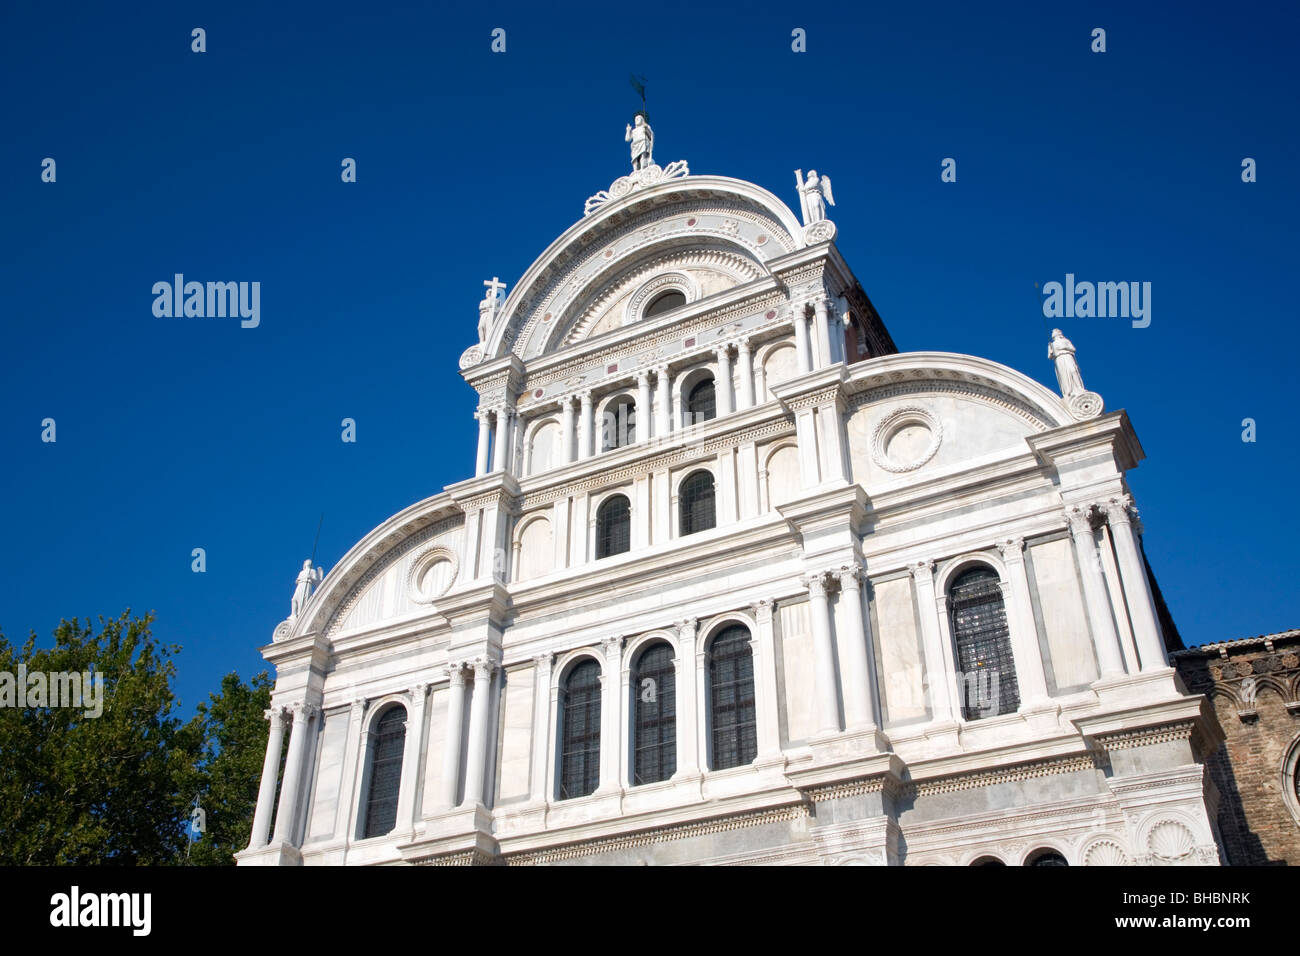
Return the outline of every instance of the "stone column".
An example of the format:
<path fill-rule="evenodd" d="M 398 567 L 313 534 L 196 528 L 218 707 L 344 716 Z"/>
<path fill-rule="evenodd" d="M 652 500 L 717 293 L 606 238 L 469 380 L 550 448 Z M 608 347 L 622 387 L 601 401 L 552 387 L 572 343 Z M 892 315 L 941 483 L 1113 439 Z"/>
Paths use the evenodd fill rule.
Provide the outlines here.
<path fill-rule="evenodd" d="M 952 675 L 946 664 L 933 578 L 933 562 L 928 559 L 910 563 L 909 568 L 913 576 L 920 619 L 926 674 L 926 684 L 929 694 L 933 719 L 937 721 L 956 720 L 960 718 L 960 710 L 955 707 L 951 691 Z"/>
<path fill-rule="evenodd" d="M 560 464 L 567 464 L 575 461 L 575 424 L 574 407 L 575 399 L 571 396 L 566 396 L 560 400 L 561 417 Z"/>
<path fill-rule="evenodd" d="M 579 455 L 580 459 L 587 459 L 595 455 L 595 426 L 593 412 L 593 400 L 590 392 L 585 392 L 580 396 L 581 406 L 580 445 Z"/>
<path fill-rule="evenodd" d="M 315 706 L 299 700 L 291 705 L 293 715 L 288 754 L 275 823 L 274 843 L 292 843 L 295 831 L 298 812 L 298 798 L 307 751 L 309 733 L 307 727 L 318 710 Z"/>
<path fill-rule="evenodd" d="M 508 411 L 504 406 L 495 410 L 496 420 L 495 439 L 493 451 L 493 458 L 492 471 L 508 470 L 509 466 L 510 438 L 510 417 Z"/>
<path fill-rule="evenodd" d="M 717 365 L 716 395 L 717 399 L 717 415 L 722 416 L 734 412 L 734 401 L 733 382 L 729 346 L 725 344 L 716 349 Z"/>
<path fill-rule="evenodd" d="M 1045 675 L 1025 563 L 1023 538 L 1008 538 L 996 543 L 1006 565 L 1011 600 L 1007 615 L 1022 709 L 1046 703 L 1048 696 Z"/>
<path fill-rule="evenodd" d="M 1115 545 L 1124 595 L 1127 602 L 1142 670 L 1162 669 L 1168 665 L 1155 613 L 1154 602 L 1131 520 L 1132 498 L 1126 494 L 1109 499 L 1103 505 Z"/>
<path fill-rule="evenodd" d="M 1101 570 L 1091 523 L 1091 506 L 1072 505 L 1066 508 L 1066 517 L 1073 540 L 1080 571 L 1088 616 L 1103 678 L 1124 675 L 1125 668 Z"/>
<path fill-rule="evenodd" d="M 263 765 L 250 841 L 248 849 L 259 849 L 267 844 L 278 777 L 284 730 L 283 707 L 272 707 L 263 713 L 270 723 L 268 740 Z"/>
<path fill-rule="evenodd" d="M 667 366 L 661 366 L 655 369 L 656 381 L 656 412 L 654 433 L 656 437 L 666 437 L 671 430 L 671 377 Z"/>
<path fill-rule="evenodd" d="M 490 724 L 490 706 L 491 682 L 496 666 L 493 661 L 480 657 L 473 662 L 474 684 L 471 706 L 468 748 L 466 764 L 465 805 L 472 808 L 477 805 L 485 805 L 485 773 L 487 762 L 488 735 Z"/>
<path fill-rule="evenodd" d="M 355 816 L 358 812 L 360 803 L 357 792 L 358 780 L 365 757 L 364 722 L 369 701 L 363 697 L 356 697 L 350 703 L 348 734 L 345 750 L 343 778 L 339 791 L 339 799 L 346 802 L 339 806 L 336 818 L 334 837 L 339 840 L 349 840 L 355 832 Z"/>
<path fill-rule="evenodd" d="M 419 779 L 420 761 L 428 684 L 420 681 L 411 687 L 411 704 L 407 711 L 398 805 L 395 829 L 399 830 L 411 826 L 414 820 L 415 793 Z"/>
<path fill-rule="evenodd" d="M 795 303 L 793 309 L 793 318 L 798 368 L 800 374 L 812 371 L 812 357 L 805 311 L 807 306 L 803 303 Z"/>
<path fill-rule="evenodd" d="M 602 695 L 601 704 L 601 717 L 600 790 L 616 790 L 620 788 L 619 771 L 622 747 L 620 729 L 622 725 L 621 673 L 622 647 L 623 641 L 621 637 L 607 639 L 602 642 L 604 663 L 601 676 Z"/>
<path fill-rule="evenodd" d="M 652 430 L 651 424 L 653 416 L 651 407 L 649 374 L 649 370 L 642 370 L 636 374 L 637 385 L 635 438 L 638 443 L 643 443 L 650 439 Z"/>
<path fill-rule="evenodd" d="M 752 356 L 750 344 L 748 338 L 741 338 L 737 344 L 737 356 L 738 360 L 737 371 L 739 379 L 739 398 L 738 409 L 747 409 L 753 407 L 755 403 L 754 378 Z"/>
<path fill-rule="evenodd" d="M 550 687 L 554 654 L 546 653 L 534 657 L 535 676 L 530 799 L 540 803 L 547 801 L 547 761 L 550 737 L 553 721 L 550 711 Z"/>
<path fill-rule="evenodd" d="M 490 413 L 486 410 L 480 410 L 475 413 L 478 424 L 478 440 L 476 462 L 476 476 L 482 476 L 488 472 L 491 425 L 490 420 Z"/>
<path fill-rule="evenodd" d="M 780 757 L 780 749 L 776 653 L 772 622 L 773 618 L 773 605 L 771 601 L 763 599 L 750 606 L 758 629 L 751 644 L 754 655 L 753 669 L 755 677 L 757 737 L 757 754 L 759 759 Z"/>
<path fill-rule="evenodd" d="M 838 694 L 835 672 L 834 650 L 831 633 L 830 610 L 826 592 L 826 572 L 817 572 L 804 575 L 803 582 L 808 590 L 810 598 L 810 613 L 813 641 L 818 735 L 834 734 L 840 732 Z"/>
<path fill-rule="evenodd" d="M 464 665 L 459 662 L 448 663 L 449 690 L 440 797 L 439 803 L 445 809 L 451 809 L 459 804 L 459 782 L 461 763 L 465 685 Z"/>
<path fill-rule="evenodd" d="M 677 705 L 676 725 L 677 735 L 677 769 L 674 777 L 694 776 L 700 772 L 699 732 L 698 728 L 700 703 L 698 699 L 696 665 L 697 623 L 695 618 L 676 622 L 678 640 L 675 670 Z"/>
<path fill-rule="evenodd" d="M 855 565 L 841 567 L 838 572 L 841 589 L 840 602 L 845 612 L 844 617 L 848 634 L 839 635 L 840 659 L 843 677 L 843 690 L 846 730 L 867 730 L 875 727 L 875 694 L 869 661 L 871 637 L 862 612 L 862 569 Z"/>
<path fill-rule="evenodd" d="M 814 308 L 816 328 L 816 340 L 817 368 L 824 368 L 832 364 L 833 359 L 831 350 L 829 312 L 829 301 L 825 295 L 819 295 L 814 301 Z"/>

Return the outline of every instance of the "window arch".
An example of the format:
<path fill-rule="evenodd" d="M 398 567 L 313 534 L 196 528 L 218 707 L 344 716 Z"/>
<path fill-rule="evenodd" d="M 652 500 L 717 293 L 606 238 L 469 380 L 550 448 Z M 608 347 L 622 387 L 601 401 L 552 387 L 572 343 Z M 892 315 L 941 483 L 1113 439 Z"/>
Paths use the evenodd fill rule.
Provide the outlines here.
<path fill-rule="evenodd" d="M 678 494 L 679 526 L 679 534 L 683 536 L 714 528 L 716 524 L 715 488 L 713 475 L 709 471 L 701 470 L 692 474 L 681 483 Z"/>
<path fill-rule="evenodd" d="M 395 705 L 383 712 L 372 725 L 369 736 L 368 775 L 369 780 L 362 818 L 364 822 L 361 837 L 367 838 L 385 835 L 395 829 L 406 731 L 406 709 L 400 705 Z"/>
<path fill-rule="evenodd" d="M 631 396 L 621 396 L 605 406 L 601 419 L 601 451 L 608 451 L 627 446 L 635 443 L 638 416 L 635 401 Z"/>
<path fill-rule="evenodd" d="M 683 306 L 687 304 L 687 298 L 683 291 L 673 288 L 665 291 L 656 296 L 646 307 L 643 313 L 643 318 L 653 317 Z"/>
<path fill-rule="evenodd" d="M 756 756 L 756 723 L 752 655 L 749 629 L 738 624 L 725 627 L 709 645 L 708 660 L 710 737 L 711 741 L 710 769 L 720 770 L 752 763 Z"/>
<path fill-rule="evenodd" d="M 589 795 L 599 787 L 600 777 L 601 667 L 595 659 L 587 658 L 574 665 L 565 677 L 560 694 L 560 708 L 561 714 L 559 798 L 564 799 Z"/>
<path fill-rule="evenodd" d="M 948 590 L 948 605 L 952 636 L 956 650 L 959 689 L 964 719 L 969 720 L 1015 712 L 1020 703 L 1014 662 L 1004 602 L 997 572 L 985 565 L 979 565 L 963 572 L 954 579 Z"/>
<path fill-rule="evenodd" d="M 596 558 L 598 559 L 624 553 L 630 550 L 630 502 L 626 496 L 619 494 L 608 498 L 598 507 L 596 519 Z"/>
<path fill-rule="evenodd" d="M 717 417 L 716 404 L 716 392 L 713 377 L 709 376 L 695 383 L 690 389 L 686 397 L 683 426 L 687 427 L 691 425 L 711 420 Z"/>
<path fill-rule="evenodd" d="M 1057 852 L 1049 849 L 1043 849 L 1032 854 L 1027 860 L 1025 865 L 1034 867 L 1041 866 L 1067 866 L 1069 865 L 1064 856 Z"/>
<path fill-rule="evenodd" d="M 1001 860 L 992 856 L 983 856 L 971 862 L 969 866 L 990 867 L 1004 867 L 1006 864 Z"/>
<path fill-rule="evenodd" d="M 671 645 L 666 642 L 655 642 L 638 655 L 632 675 L 633 751 L 632 784 L 639 785 L 667 780 L 676 772 L 675 655 Z"/>

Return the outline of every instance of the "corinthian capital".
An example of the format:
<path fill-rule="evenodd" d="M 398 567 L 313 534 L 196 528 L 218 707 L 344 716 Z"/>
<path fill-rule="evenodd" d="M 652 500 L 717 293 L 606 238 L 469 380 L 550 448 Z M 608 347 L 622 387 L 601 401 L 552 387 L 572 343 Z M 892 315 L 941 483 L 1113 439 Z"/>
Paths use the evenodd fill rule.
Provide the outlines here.
<path fill-rule="evenodd" d="M 864 571 L 859 565 L 847 565 L 840 567 L 836 573 L 839 579 L 840 585 L 843 590 L 853 590 L 859 588 L 864 578 Z"/>
<path fill-rule="evenodd" d="M 1109 521 L 1113 524 L 1127 524 L 1137 517 L 1137 512 L 1131 496 L 1127 494 L 1110 497 L 1101 505 Z"/>
<path fill-rule="evenodd" d="M 1091 534 L 1093 505 L 1068 505 L 1065 510 L 1066 519 L 1071 533 L 1076 536 Z"/>
<path fill-rule="evenodd" d="M 1008 563 L 1016 563 L 1024 561 L 1024 539 L 1020 537 L 1010 537 L 996 542 L 997 547 L 1004 561 Z"/>
<path fill-rule="evenodd" d="M 802 577 L 802 582 L 808 590 L 811 596 L 816 597 L 824 597 L 826 594 L 826 579 L 828 571 L 819 571 L 806 574 Z"/>

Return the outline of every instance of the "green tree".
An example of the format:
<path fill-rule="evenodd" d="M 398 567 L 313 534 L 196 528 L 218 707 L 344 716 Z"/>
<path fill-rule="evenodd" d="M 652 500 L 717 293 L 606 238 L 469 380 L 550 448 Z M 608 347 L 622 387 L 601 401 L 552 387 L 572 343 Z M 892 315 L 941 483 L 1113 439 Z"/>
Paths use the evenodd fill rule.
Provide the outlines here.
<path fill-rule="evenodd" d="M 113 621 L 100 617 L 98 633 L 89 621 L 63 620 L 54 631 L 54 648 L 37 648 L 35 632 L 18 648 L 0 634 L 0 670 L 16 676 L 22 663 L 28 672 L 94 674 L 103 676 L 102 714 L 87 717 L 86 708 L 9 705 L 0 709 L 0 863 L 24 865 L 117 865 L 170 863 L 183 856 L 189 799 L 200 778 L 196 764 L 202 744 L 199 728 L 174 716 L 176 701 L 171 688 L 178 646 L 158 644 L 150 631 L 153 615 L 131 618 L 129 610 Z"/>
<path fill-rule="evenodd" d="M 234 865 L 233 854 L 248 846 L 269 729 L 263 713 L 270 705 L 272 681 L 266 672 L 259 673 L 247 685 L 233 672 L 223 677 L 220 693 L 210 694 L 210 702 L 200 703 L 190 731 L 203 740 L 197 767 L 199 805 L 205 812 L 206 831 L 191 845 L 188 862 L 197 865 Z"/>

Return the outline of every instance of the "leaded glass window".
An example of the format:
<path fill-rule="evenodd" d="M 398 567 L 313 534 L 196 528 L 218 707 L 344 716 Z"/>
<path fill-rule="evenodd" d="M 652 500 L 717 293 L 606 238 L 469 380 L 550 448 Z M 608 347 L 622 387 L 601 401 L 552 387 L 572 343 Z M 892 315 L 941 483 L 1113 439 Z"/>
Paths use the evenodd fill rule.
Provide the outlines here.
<path fill-rule="evenodd" d="M 687 400 L 686 418 L 684 425 L 688 426 L 716 418 L 716 397 L 714 381 L 710 378 L 696 384 L 690 391 Z"/>
<path fill-rule="evenodd" d="M 628 552 L 630 548 L 630 504 L 628 498 L 622 495 L 615 495 L 605 500 L 600 506 L 597 512 L 596 529 L 596 555 L 597 559 Z"/>
<path fill-rule="evenodd" d="M 394 706 L 379 717 L 370 734 L 370 775 L 364 819 L 363 838 L 385 835 L 395 828 L 406 730 L 406 710 L 400 706 Z"/>
<path fill-rule="evenodd" d="M 723 630 L 710 644 L 708 658 L 710 694 L 711 769 L 718 770 L 749 764 L 756 758 L 756 725 L 752 657 L 749 629 L 740 625 L 732 625 Z"/>
<path fill-rule="evenodd" d="M 681 536 L 715 528 L 716 519 L 714 480 L 712 474 L 706 471 L 701 471 L 693 474 L 683 481 L 679 490 L 679 526 Z"/>
<path fill-rule="evenodd" d="M 676 772 L 675 666 L 673 649 L 668 643 L 656 643 L 640 654 L 637 660 L 632 683 L 634 724 L 633 743 L 634 748 L 633 783 L 638 785 L 666 780 Z"/>
<path fill-rule="evenodd" d="M 961 574 L 950 587 L 948 598 L 951 628 L 957 656 L 958 684 L 961 692 L 963 716 L 968 720 L 1015 712 L 1020 702 L 1005 607 L 998 575 L 989 567 L 976 567 Z"/>
<path fill-rule="evenodd" d="M 596 790 L 600 782 L 601 668 L 595 660 L 585 659 L 571 669 L 565 679 L 560 700 L 561 718 L 560 798 L 564 799 L 588 795 Z"/>

